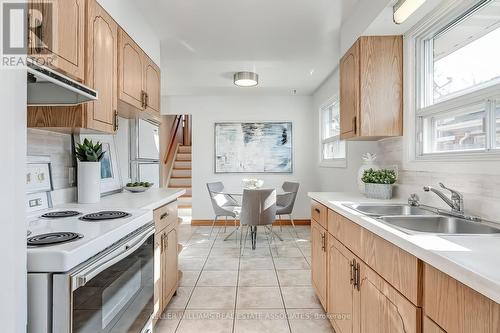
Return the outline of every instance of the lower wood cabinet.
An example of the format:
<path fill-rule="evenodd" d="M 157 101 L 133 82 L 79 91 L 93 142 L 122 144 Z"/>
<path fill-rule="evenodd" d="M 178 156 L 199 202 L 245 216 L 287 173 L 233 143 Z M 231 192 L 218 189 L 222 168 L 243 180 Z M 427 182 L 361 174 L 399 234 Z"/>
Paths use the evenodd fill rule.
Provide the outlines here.
<path fill-rule="evenodd" d="M 327 304 L 327 232 L 318 222 L 313 219 L 311 223 L 311 252 L 312 268 L 312 285 L 323 307 L 326 308 Z"/>
<path fill-rule="evenodd" d="M 153 318 L 157 319 L 162 313 L 177 290 L 178 284 L 178 236 L 177 223 L 167 223 L 166 215 L 168 212 L 168 220 L 177 220 L 177 211 L 172 209 L 177 207 L 177 203 L 175 202 L 159 208 L 155 210 L 153 214 L 155 222 L 156 234 L 155 232 L 154 266 L 154 313 Z"/>
<path fill-rule="evenodd" d="M 381 277 L 371 269 L 330 234 L 328 242 L 329 246 L 328 255 L 328 306 L 327 310 L 336 333 L 349 333 L 353 332 L 374 333 L 399 332 L 404 333 L 419 333 L 421 311 L 399 293 Z"/>
<path fill-rule="evenodd" d="M 327 309 L 332 325 L 337 333 L 349 333 L 358 332 L 356 321 L 355 305 L 359 303 L 359 293 L 354 286 L 354 271 L 357 266 L 354 255 L 337 240 L 332 235 L 328 235 L 328 293 L 328 304 Z"/>
<path fill-rule="evenodd" d="M 446 332 L 453 333 L 464 333 L 468 332 L 481 333 L 487 333 L 500 332 L 500 305 L 494 302 L 449 276 L 431 266 L 426 264 L 424 270 L 424 313 Z"/>
<path fill-rule="evenodd" d="M 429 318 L 425 316 L 423 319 L 423 333 L 447 333 L 443 330 L 435 323 Z"/>

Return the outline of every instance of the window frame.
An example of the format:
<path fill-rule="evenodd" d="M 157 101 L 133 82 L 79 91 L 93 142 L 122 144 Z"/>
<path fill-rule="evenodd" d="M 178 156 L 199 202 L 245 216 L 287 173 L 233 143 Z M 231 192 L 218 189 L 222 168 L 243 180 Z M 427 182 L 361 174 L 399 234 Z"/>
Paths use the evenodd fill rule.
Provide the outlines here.
<path fill-rule="evenodd" d="M 429 100 L 433 98 L 432 88 L 433 84 L 432 70 L 433 64 L 432 49 L 432 41 L 435 36 L 443 32 L 449 27 L 472 14 L 476 10 L 487 4 L 490 0 L 484 0 L 480 2 L 469 0 L 464 1 L 454 0 L 447 0 L 430 15 L 409 31 L 405 36 L 405 55 L 408 63 L 405 69 L 407 78 L 405 103 L 407 111 L 405 117 L 405 127 L 410 135 L 405 135 L 405 143 L 410 148 L 406 157 L 408 161 L 460 161 L 483 160 L 500 160 L 500 147 L 496 147 L 496 108 L 500 106 L 500 83 L 473 87 L 466 92 L 452 96 L 436 103 L 431 104 Z M 422 118 L 429 115 L 449 113 L 467 109 L 474 105 L 479 106 L 483 102 L 485 106 L 486 116 L 486 148 L 475 151 L 466 151 L 426 153 L 424 147 L 424 131 Z"/>
<path fill-rule="evenodd" d="M 347 142 L 340 139 L 340 133 L 337 135 L 323 139 L 323 133 L 324 129 L 323 122 L 323 111 L 333 105 L 338 104 L 339 106 L 339 114 L 340 112 L 340 100 L 338 95 L 335 95 L 330 98 L 318 108 L 319 122 L 319 167 L 338 168 L 347 168 Z M 339 158 L 323 159 L 323 146 L 328 143 L 337 141 L 343 142 L 345 146 L 345 154 L 343 158 Z"/>

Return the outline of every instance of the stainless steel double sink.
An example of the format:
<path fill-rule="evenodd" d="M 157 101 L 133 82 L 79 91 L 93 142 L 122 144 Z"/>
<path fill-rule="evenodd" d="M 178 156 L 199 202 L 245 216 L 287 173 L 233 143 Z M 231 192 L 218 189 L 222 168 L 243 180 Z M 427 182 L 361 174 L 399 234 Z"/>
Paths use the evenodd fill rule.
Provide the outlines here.
<path fill-rule="evenodd" d="M 476 234 L 480 235 L 489 234 L 500 234 L 500 228 L 489 224 L 475 222 L 456 217 L 440 215 L 433 211 L 418 207 L 402 204 L 350 204 L 345 205 L 365 215 L 376 218 L 384 223 L 407 233 L 419 233 L 440 234 L 453 235 Z"/>

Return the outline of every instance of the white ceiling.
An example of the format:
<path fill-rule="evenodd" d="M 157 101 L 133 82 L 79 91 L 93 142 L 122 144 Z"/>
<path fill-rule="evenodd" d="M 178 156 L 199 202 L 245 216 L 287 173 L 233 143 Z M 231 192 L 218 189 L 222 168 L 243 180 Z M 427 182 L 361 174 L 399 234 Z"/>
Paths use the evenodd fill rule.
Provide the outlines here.
<path fill-rule="evenodd" d="M 161 40 L 161 60 L 163 77 L 162 90 L 164 95 L 229 95 L 244 94 L 289 95 L 295 88 L 298 95 L 307 95 L 313 92 L 336 66 L 339 56 L 339 31 L 342 17 L 347 15 L 358 0 L 257 0 L 251 1 L 235 0 L 151 0 L 146 2 L 148 6 L 141 5 L 141 10 Z M 260 76 L 260 85 L 255 88 L 238 88 L 232 84 L 232 74 L 237 71 L 256 71 Z"/>

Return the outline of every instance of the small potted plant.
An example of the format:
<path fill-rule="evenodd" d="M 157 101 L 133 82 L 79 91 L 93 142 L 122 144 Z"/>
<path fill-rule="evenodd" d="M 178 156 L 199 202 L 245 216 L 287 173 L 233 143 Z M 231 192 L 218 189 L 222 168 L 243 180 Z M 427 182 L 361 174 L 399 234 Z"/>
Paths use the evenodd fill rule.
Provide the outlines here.
<path fill-rule="evenodd" d="M 75 148 L 75 154 L 78 160 L 77 170 L 78 196 L 78 203 L 94 203 L 99 202 L 101 193 L 100 189 L 101 177 L 101 164 L 100 162 L 104 155 L 102 148 L 102 144 L 98 142 L 94 144 L 92 140 L 84 139 L 83 143 L 78 143 Z"/>
<path fill-rule="evenodd" d="M 370 168 L 370 169 L 364 171 L 362 179 L 365 185 L 365 193 L 367 197 L 375 199 L 391 199 L 393 191 L 393 185 L 397 179 L 396 172 L 393 170 L 385 169 L 375 170 Z"/>

